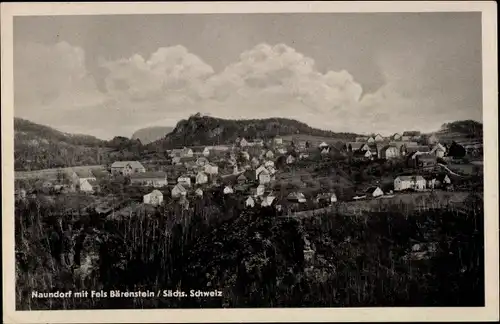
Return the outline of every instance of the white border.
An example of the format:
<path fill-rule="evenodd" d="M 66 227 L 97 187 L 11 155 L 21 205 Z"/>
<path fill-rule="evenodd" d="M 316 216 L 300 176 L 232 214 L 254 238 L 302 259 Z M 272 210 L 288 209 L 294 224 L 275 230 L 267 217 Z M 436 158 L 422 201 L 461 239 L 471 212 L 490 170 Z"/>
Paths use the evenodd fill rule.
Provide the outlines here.
<path fill-rule="evenodd" d="M 498 132 L 497 34 L 496 1 L 449 1 L 445 2 L 425 1 L 316 2 L 235 2 L 117 3 L 1 3 L 1 77 L 2 160 L 3 288 L 4 323 L 83 323 L 172 322 L 286 322 L 313 321 L 317 322 L 334 321 L 479 321 L 498 320 L 498 298 L 499 294 L 498 279 L 498 214 Z M 147 14 L 174 13 L 245 13 L 340 12 L 432 12 L 437 11 L 482 11 L 483 95 L 485 200 L 486 307 L 469 308 L 337 308 L 224 309 L 188 310 L 183 309 L 167 310 L 96 310 L 74 311 L 15 311 L 13 209 L 13 29 L 13 16 L 42 15 Z"/>

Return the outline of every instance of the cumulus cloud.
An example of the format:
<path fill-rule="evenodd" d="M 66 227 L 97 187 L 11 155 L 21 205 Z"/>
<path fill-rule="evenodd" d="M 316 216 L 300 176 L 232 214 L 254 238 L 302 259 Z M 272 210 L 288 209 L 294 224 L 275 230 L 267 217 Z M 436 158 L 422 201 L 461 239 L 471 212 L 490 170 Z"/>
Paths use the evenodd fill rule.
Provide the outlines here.
<path fill-rule="evenodd" d="M 84 50 L 64 42 L 55 45 L 27 44 L 20 48 L 15 73 L 16 115 L 54 126 L 62 130 L 89 133 L 106 138 L 118 135 L 129 136 L 138 128 L 159 125 L 174 125 L 176 121 L 196 112 L 201 112 L 224 118 L 261 118 L 281 116 L 298 119 L 314 127 L 339 131 L 391 133 L 418 125 L 428 125 L 428 118 L 422 112 L 431 111 L 439 104 L 437 97 L 421 95 L 429 90 L 419 86 L 425 83 L 418 60 L 395 60 L 379 59 L 379 64 L 386 76 L 386 84 L 374 93 L 363 94 L 362 88 L 348 71 L 318 71 L 313 60 L 284 44 L 260 44 L 242 53 L 238 60 L 219 72 L 182 46 L 162 47 L 147 58 L 137 55 L 117 60 L 101 60 L 100 65 L 106 72 L 104 80 L 105 88 L 103 92 L 97 90 L 96 83 L 85 67 Z"/>

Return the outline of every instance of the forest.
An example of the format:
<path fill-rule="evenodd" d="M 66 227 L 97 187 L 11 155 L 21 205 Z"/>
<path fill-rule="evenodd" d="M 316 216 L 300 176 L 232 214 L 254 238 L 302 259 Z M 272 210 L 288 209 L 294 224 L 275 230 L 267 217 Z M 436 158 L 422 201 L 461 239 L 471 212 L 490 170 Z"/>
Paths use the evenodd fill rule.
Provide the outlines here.
<path fill-rule="evenodd" d="M 482 199 L 479 195 L 472 195 L 463 206 L 423 211 L 409 211 L 402 206 L 394 206 L 392 213 L 366 212 L 357 216 L 327 213 L 300 220 L 277 215 L 273 208 L 245 209 L 231 198 L 215 194 L 195 201 L 188 207 L 175 203 L 151 210 L 138 210 L 126 217 L 104 217 L 90 210 L 84 215 L 63 214 L 56 205 L 34 199 L 16 204 L 17 309 L 37 310 L 56 309 L 91 309 L 143 308 L 278 307 L 447 306 L 479 306 L 484 304 L 484 229 Z M 174 298 L 30 299 L 30 291 L 82 290 L 117 290 L 126 291 L 167 289 L 188 291 L 192 289 L 223 290 L 223 298 Z M 423 259 L 410 258 L 416 244 L 424 245 L 437 242 L 436 252 Z M 304 257 L 305 241 L 309 242 L 315 254 L 312 260 Z"/>

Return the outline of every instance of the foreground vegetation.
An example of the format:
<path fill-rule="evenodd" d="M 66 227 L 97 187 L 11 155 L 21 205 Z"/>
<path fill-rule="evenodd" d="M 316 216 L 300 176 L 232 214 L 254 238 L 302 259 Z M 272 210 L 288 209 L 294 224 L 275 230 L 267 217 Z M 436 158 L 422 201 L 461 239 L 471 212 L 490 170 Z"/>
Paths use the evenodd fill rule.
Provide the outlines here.
<path fill-rule="evenodd" d="M 274 209 L 243 210 L 230 198 L 214 196 L 200 199 L 186 209 L 174 203 L 151 211 L 137 211 L 129 217 L 104 218 L 94 213 L 83 215 L 64 215 L 53 205 L 31 200 L 16 204 L 16 231 L 17 309 L 147 308 L 168 307 L 285 307 L 426 306 L 479 306 L 484 304 L 483 216 L 482 199 L 473 195 L 463 205 L 422 212 L 395 207 L 392 213 L 367 212 L 357 217 L 331 213 L 300 220 L 276 216 Z M 164 290 L 223 290 L 223 298 L 166 298 L 122 299 L 116 298 L 30 299 L 32 291 L 81 290 Z M 410 258 L 415 244 L 423 244 L 437 242 L 437 252 L 421 260 Z M 305 241 L 309 241 L 316 254 L 312 260 L 304 259 Z"/>

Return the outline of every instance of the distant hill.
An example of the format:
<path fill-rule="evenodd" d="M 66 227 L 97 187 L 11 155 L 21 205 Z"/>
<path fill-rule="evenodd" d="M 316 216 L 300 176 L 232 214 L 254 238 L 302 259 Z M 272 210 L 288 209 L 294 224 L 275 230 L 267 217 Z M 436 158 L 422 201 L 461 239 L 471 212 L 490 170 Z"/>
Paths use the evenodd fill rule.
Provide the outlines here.
<path fill-rule="evenodd" d="M 143 128 L 138 130 L 132 135 L 131 139 L 133 140 L 138 139 L 140 140 L 142 144 L 148 144 L 155 141 L 163 138 L 175 128 L 173 127 L 161 126 L 157 126 L 155 127 L 151 127 Z"/>
<path fill-rule="evenodd" d="M 441 143 L 450 143 L 454 141 L 458 143 L 473 142 L 481 142 L 483 137 L 483 124 L 479 122 L 471 120 L 462 120 L 443 124 L 440 130 L 434 133 Z"/>
<path fill-rule="evenodd" d="M 111 141 L 102 140 L 92 136 L 86 135 L 65 133 L 50 127 L 19 118 L 14 118 L 14 167 L 16 171 L 36 170 L 52 168 L 65 167 L 84 165 L 95 165 L 106 164 L 118 159 L 139 157 L 142 146 L 139 142 L 124 138 L 116 138 Z"/>
<path fill-rule="evenodd" d="M 340 133 L 312 128 L 306 124 L 293 119 L 281 118 L 255 119 L 233 120 L 204 116 L 197 114 L 185 119 L 179 121 L 174 130 L 161 139 L 150 144 L 157 149 L 162 149 L 187 146 L 226 144 L 233 143 L 239 137 L 243 137 L 249 140 L 260 138 L 264 140 L 272 138 L 276 136 L 295 135 L 301 134 L 306 135 L 349 140 L 353 140 L 357 135 L 353 133 Z"/>

